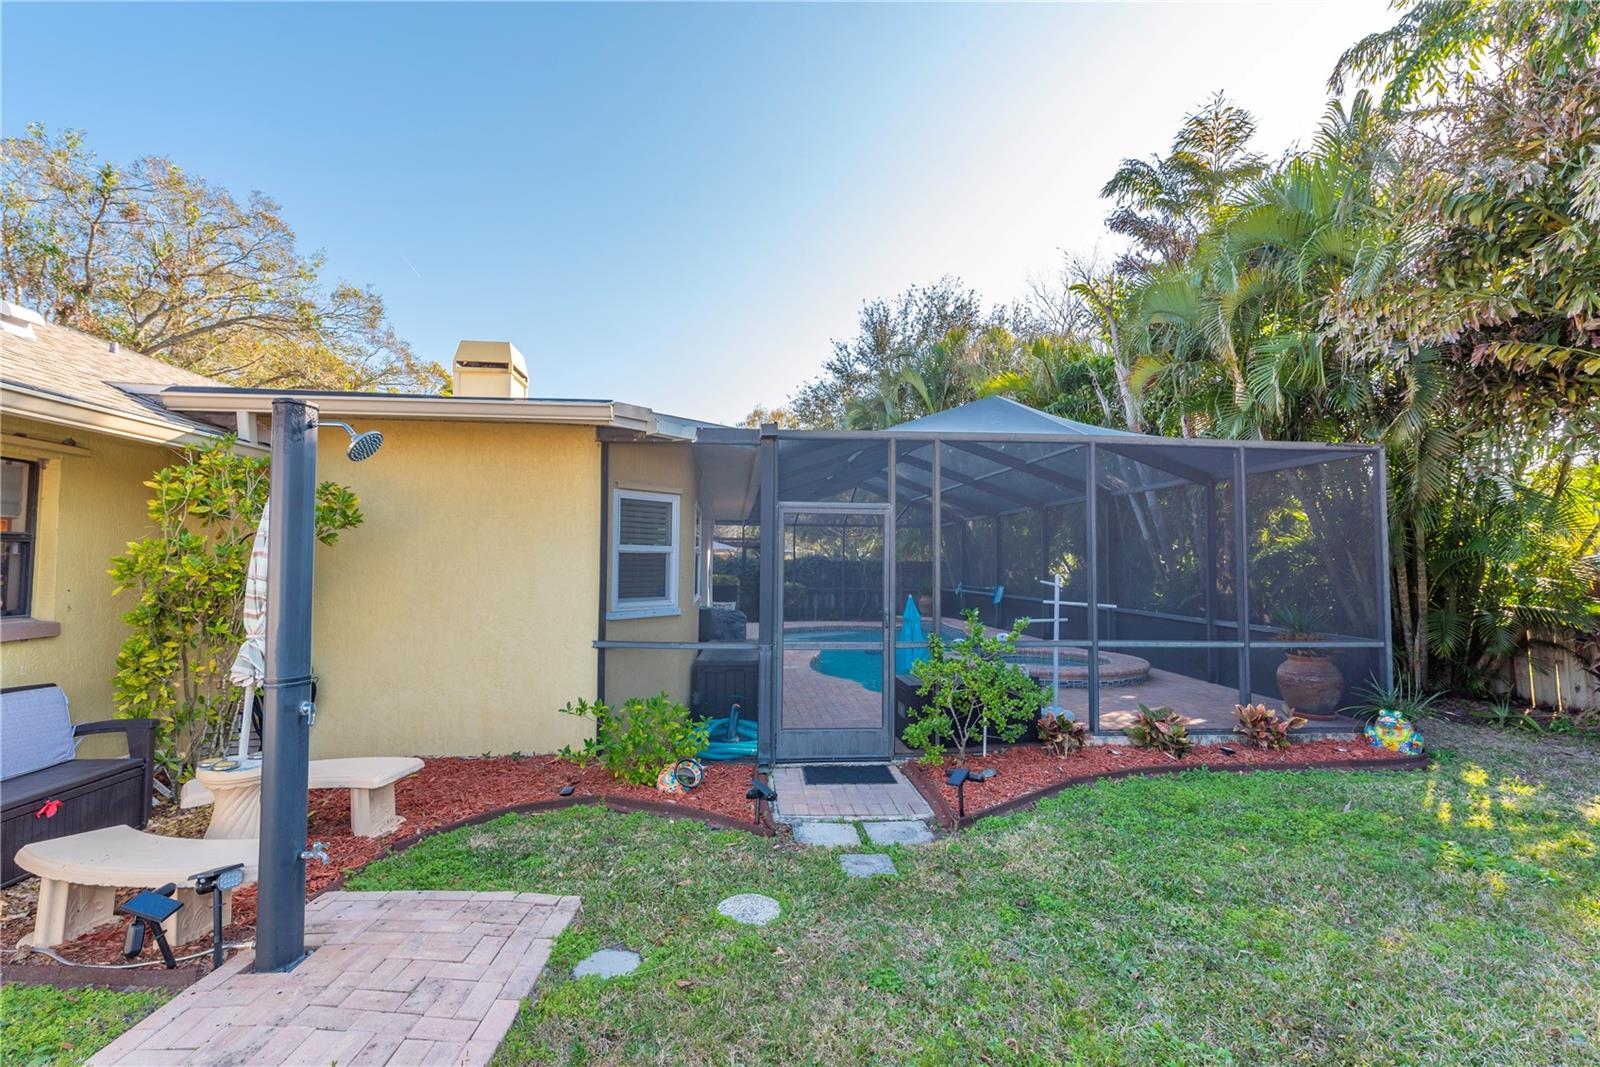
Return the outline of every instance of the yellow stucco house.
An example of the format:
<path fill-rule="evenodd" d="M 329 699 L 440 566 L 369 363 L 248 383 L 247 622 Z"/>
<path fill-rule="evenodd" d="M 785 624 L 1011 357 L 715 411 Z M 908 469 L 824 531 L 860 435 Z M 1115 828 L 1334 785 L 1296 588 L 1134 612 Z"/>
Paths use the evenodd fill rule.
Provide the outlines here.
<path fill-rule="evenodd" d="M 601 569 L 602 480 L 672 520 L 670 574 L 654 605 L 636 597 L 606 611 L 612 637 L 695 641 L 702 578 L 688 559 L 695 512 L 688 441 L 692 424 L 612 401 L 528 399 L 524 358 L 507 343 L 463 342 L 456 360 L 455 397 L 310 393 L 326 418 L 351 420 L 386 434 L 381 463 L 347 464 L 337 441 L 324 438 L 320 477 L 341 481 L 357 493 L 367 521 L 316 557 L 315 664 L 321 696 L 314 755 L 548 752 L 592 733 L 592 723 L 557 712 L 563 704 L 607 690 L 635 695 L 666 689 L 684 700 L 687 670 L 674 670 L 682 685 L 644 677 L 661 663 L 613 662 L 603 677 L 595 641 Z M 230 431 L 244 448 L 265 451 L 273 392 L 233 389 L 7 306 L 0 342 L 0 417 L 4 447 L 5 603 L 0 679 L 7 686 L 57 682 L 66 688 L 75 720 L 111 717 L 112 674 L 129 604 L 111 595 L 108 560 L 149 530 L 146 479 L 188 446 Z"/>
<path fill-rule="evenodd" d="M 313 756 L 550 752 L 591 734 L 593 723 L 558 711 L 578 698 L 618 701 L 664 691 L 708 717 L 755 722 L 761 762 L 892 759 L 918 684 L 909 673 L 935 630 L 952 635 L 971 611 L 990 632 L 1022 626 L 1026 645 L 1015 658 L 1095 734 L 1117 735 L 1142 704 L 1178 706 L 1196 733 L 1230 730 L 1235 703 L 1281 703 L 1324 716 L 1310 729 L 1351 730 L 1336 712 L 1368 678 L 1388 679 L 1387 543 L 1382 450 L 1366 446 L 1155 438 L 1078 423 L 994 395 L 879 432 L 717 427 L 613 400 L 531 397 L 525 359 L 508 341 L 462 341 L 454 355 L 452 396 L 227 388 L 8 309 L 0 339 L 0 401 L 5 463 L 5 607 L 0 663 L 6 685 L 62 682 L 78 718 L 106 717 L 121 626 L 105 562 L 146 529 L 143 480 L 183 445 L 226 431 L 251 450 L 268 442 L 274 398 L 291 395 L 317 409 L 317 419 L 384 434 L 379 455 L 349 464 L 342 433 L 319 433 L 319 477 L 345 483 L 358 494 L 367 521 L 315 555 L 312 668 L 319 682 Z M 1281 621 L 1310 605 L 1316 621 L 1286 634 Z"/>

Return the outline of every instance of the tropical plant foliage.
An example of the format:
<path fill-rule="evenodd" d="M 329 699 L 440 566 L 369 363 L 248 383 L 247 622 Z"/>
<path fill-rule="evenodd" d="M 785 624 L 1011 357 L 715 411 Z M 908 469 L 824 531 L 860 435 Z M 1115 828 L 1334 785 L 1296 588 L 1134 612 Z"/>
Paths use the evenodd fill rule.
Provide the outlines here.
<path fill-rule="evenodd" d="M 1275 709 L 1262 704 L 1236 705 L 1236 723 L 1235 731 L 1247 739 L 1254 747 L 1265 750 L 1282 750 L 1290 747 L 1290 732 L 1305 725 L 1308 720 L 1301 716 L 1292 714 L 1284 717 Z"/>
<path fill-rule="evenodd" d="M 980 315 L 977 296 L 948 281 L 940 285 L 962 295 L 959 331 L 900 331 L 877 372 L 841 375 L 835 363 L 803 395 L 841 397 L 833 411 L 871 412 L 863 424 L 881 425 L 996 391 L 1083 421 L 1165 435 L 1384 444 L 1387 452 L 1395 652 L 1411 685 L 1483 691 L 1533 628 L 1600 625 L 1595 559 L 1600 550 L 1600 31 L 1600 3 L 1554 1 L 1428 0 L 1408 6 L 1393 28 L 1355 43 L 1341 59 L 1329 85 L 1335 93 L 1308 146 L 1271 165 L 1252 149 L 1253 119 L 1219 94 L 1185 119 L 1166 156 L 1125 160 L 1103 190 L 1114 205 L 1107 224 L 1130 244 L 1112 268 L 1071 262 L 1023 306 Z M 850 424 L 798 404 L 804 423 Z"/>
<path fill-rule="evenodd" d="M 707 725 L 694 719 L 688 707 L 662 692 L 647 698 L 631 698 L 618 708 L 581 699 L 560 709 L 563 713 L 585 718 L 593 716 L 597 725 L 594 738 L 587 738 L 579 748 L 564 746 L 559 755 L 581 767 L 595 759 L 620 782 L 638 785 L 655 785 L 660 773 L 680 760 L 694 756 L 710 742 Z"/>
<path fill-rule="evenodd" d="M 1123 730 L 1135 747 L 1153 748 L 1179 759 L 1193 747 L 1194 743 L 1188 734 L 1187 721 L 1170 707 L 1152 708 L 1140 702 L 1135 723 Z"/>
<path fill-rule="evenodd" d="M 269 494 L 269 465 L 266 458 L 235 452 L 233 439 L 221 439 L 207 446 L 188 450 L 181 461 L 158 471 L 145 484 L 153 491 L 147 512 L 156 530 L 110 561 L 115 593 L 134 592 L 136 605 L 122 617 L 130 630 L 117 656 L 113 698 L 121 717 L 157 719 L 157 762 L 168 785 L 175 787 L 189 776 L 197 759 L 220 751 L 237 723 L 241 693 L 229 680 L 229 668 L 244 637 L 242 617 L 245 579 L 255 534 Z M 355 495 L 330 480 L 317 487 L 316 535 L 323 544 L 335 544 L 340 533 L 364 521 Z"/>
<path fill-rule="evenodd" d="M 957 762 L 965 761 L 968 746 L 977 738 L 991 736 L 1000 741 L 1016 741 L 1048 701 L 1048 693 L 1020 666 L 1008 660 L 1031 620 L 1019 618 L 1009 633 L 988 634 L 976 610 L 965 611 L 966 633 L 948 642 L 940 633 L 928 635 L 928 656 L 912 664 L 912 673 L 920 684 L 917 691 L 924 701 L 910 711 L 910 722 L 902 735 L 906 745 L 923 750 L 925 761 L 939 762 L 947 742 L 954 745 Z"/>

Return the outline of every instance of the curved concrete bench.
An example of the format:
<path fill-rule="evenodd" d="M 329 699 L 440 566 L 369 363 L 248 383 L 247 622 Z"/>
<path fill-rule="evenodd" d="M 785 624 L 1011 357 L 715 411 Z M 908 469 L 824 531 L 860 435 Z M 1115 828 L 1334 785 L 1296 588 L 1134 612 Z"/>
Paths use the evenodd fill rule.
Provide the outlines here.
<path fill-rule="evenodd" d="M 163 924 L 170 942 L 176 946 L 211 933 L 211 901 L 193 890 L 191 876 L 215 868 L 243 862 L 246 883 L 256 882 L 259 847 L 257 840 L 212 840 L 163 837 L 121 825 L 25 845 L 16 855 L 18 865 L 41 879 L 34 931 L 24 942 L 39 947 L 55 946 L 114 920 L 115 893 L 118 888 L 154 889 L 171 882 L 179 885 L 175 898 L 185 905 Z M 231 919 L 231 891 L 224 891 L 224 923 Z"/>
<path fill-rule="evenodd" d="M 405 821 L 395 813 L 394 783 L 423 769 L 423 760 L 413 757 L 359 757 L 313 760 L 309 762 L 308 783 L 309 789 L 350 789 L 352 832 L 361 837 L 380 837 L 398 828 Z M 259 766 L 231 771 L 197 771 L 194 781 L 200 787 L 185 786 L 183 807 L 196 807 L 209 801 L 214 804 L 212 818 L 205 836 L 209 839 L 249 839 L 259 837 L 261 773 Z"/>

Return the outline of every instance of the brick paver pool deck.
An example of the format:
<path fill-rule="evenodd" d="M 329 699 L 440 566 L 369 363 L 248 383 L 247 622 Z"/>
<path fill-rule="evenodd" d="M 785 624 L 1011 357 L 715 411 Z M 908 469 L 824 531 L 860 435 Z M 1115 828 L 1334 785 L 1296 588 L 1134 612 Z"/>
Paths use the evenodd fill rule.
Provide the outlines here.
<path fill-rule="evenodd" d="M 507 892 L 327 892 L 307 904 L 307 959 L 288 973 L 257 974 L 249 970 L 254 954 L 246 950 L 169 1002 L 92 1057 L 93 1065 L 270 1065 L 487 1064 L 544 969 L 554 938 L 574 919 L 580 907 L 579 897 Z"/>

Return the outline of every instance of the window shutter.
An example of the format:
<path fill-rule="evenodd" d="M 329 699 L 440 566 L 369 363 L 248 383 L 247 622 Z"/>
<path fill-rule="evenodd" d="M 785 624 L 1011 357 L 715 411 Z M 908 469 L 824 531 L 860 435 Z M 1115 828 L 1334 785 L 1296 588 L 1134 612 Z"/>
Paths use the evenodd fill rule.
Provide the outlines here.
<path fill-rule="evenodd" d="M 620 502 L 619 540 L 622 545 L 668 547 L 673 541 L 671 526 L 672 506 L 670 502 L 629 498 L 623 498 Z"/>
<path fill-rule="evenodd" d="M 667 585 L 669 556 L 659 553 L 623 553 L 618 556 L 617 592 L 619 601 L 646 600 L 660 600 L 668 598 L 670 591 Z"/>

